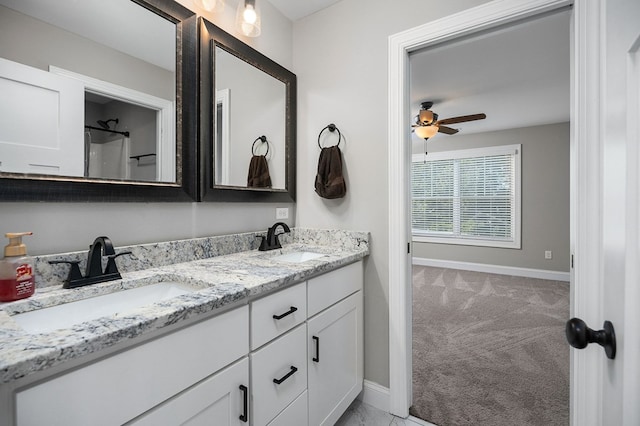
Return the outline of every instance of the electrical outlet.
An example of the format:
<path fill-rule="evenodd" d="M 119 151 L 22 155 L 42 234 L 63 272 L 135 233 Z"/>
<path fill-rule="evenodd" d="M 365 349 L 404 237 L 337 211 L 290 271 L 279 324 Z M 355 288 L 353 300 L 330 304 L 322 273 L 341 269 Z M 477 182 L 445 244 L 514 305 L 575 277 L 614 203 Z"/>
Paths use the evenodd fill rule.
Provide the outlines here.
<path fill-rule="evenodd" d="M 289 209 L 287 208 L 276 208 L 276 219 L 288 219 L 289 217 Z"/>
<path fill-rule="evenodd" d="M 545 259 L 552 259 L 552 251 L 550 250 L 546 250 L 545 253 Z"/>

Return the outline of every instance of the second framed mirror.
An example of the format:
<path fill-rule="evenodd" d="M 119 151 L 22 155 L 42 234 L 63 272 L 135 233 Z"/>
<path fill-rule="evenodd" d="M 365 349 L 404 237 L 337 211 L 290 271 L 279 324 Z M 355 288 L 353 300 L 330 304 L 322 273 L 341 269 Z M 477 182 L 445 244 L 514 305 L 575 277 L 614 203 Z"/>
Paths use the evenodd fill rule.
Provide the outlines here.
<path fill-rule="evenodd" d="M 296 75 L 208 21 L 200 17 L 200 103 L 201 201 L 291 202 L 295 201 L 296 139 Z"/>

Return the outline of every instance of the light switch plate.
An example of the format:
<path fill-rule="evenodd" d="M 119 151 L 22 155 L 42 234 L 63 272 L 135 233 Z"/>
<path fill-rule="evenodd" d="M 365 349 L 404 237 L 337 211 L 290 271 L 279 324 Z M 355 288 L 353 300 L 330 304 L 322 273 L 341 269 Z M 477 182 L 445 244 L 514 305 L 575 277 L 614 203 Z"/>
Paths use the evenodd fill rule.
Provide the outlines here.
<path fill-rule="evenodd" d="M 546 251 L 545 252 L 545 259 L 552 259 L 552 251 L 548 250 Z"/>
<path fill-rule="evenodd" d="M 289 209 L 287 208 L 276 208 L 276 219 L 288 219 L 289 217 Z"/>

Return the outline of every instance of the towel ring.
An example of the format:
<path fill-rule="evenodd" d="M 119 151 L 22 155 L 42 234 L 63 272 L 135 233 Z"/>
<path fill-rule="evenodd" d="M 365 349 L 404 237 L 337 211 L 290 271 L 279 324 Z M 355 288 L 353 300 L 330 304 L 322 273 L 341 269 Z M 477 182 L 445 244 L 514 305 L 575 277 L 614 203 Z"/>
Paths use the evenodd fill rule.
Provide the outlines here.
<path fill-rule="evenodd" d="M 323 149 L 320 143 L 320 138 L 323 132 L 328 129 L 331 132 L 337 131 L 339 136 L 338 144 L 335 146 L 339 146 L 341 141 L 341 133 L 335 124 L 331 123 L 321 130 L 321 131 L 318 136 L 318 146 L 322 149 Z"/>
<path fill-rule="evenodd" d="M 254 151 L 255 147 L 255 144 L 259 141 L 263 142 L 261 143 L 266 143 L 267 147 L 267 150 L 265 154 L 264 153 L 265 158 L 268 154 L 269 152 L 269 144 L 266 137 L 264 135 L 257 138 L 256 139 L 253 143 L 252 148 L 252 155 L 256 155 Z"/>

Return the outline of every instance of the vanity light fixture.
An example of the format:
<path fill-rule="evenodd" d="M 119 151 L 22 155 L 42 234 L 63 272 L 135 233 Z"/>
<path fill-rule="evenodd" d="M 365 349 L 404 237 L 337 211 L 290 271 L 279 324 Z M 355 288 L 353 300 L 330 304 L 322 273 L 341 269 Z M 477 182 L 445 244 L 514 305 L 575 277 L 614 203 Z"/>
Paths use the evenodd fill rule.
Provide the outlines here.
<path fill-rule="evenodd" d="M 205 10 L 209 12 L 219 13 L 223 11 L 225 7 L 225 3 L 224 0 L 194 0 L 194 4 L 198 7 Z"/>
<path fill-rule="evenodd" d="M 258 0 L 240 0 L 238 6 L 236 16 L 236 28 L 244 35 L 250 37 L 256 37 L 260 35 L 261 31 L 261 19 Z"/>

